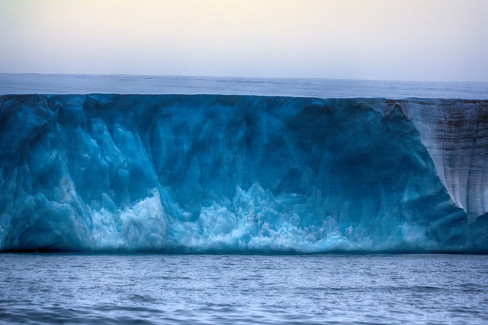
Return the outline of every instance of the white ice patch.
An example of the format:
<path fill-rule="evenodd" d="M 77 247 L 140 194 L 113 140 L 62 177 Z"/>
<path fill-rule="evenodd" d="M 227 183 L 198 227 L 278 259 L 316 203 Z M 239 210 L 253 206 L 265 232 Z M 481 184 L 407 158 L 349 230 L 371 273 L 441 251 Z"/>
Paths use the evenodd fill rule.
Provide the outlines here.
<path fill-rule="evenodd" d="M 192 222 L 174 222 L 168 226 L 168 231 L 174 239 L 173 247 L 195 252 L 214 251 L 218 252 L 247 251 L 274 252 L 297 252 L 316 253 L 328 251 L 385 251 L 399 249 L 409 250 L 415 248 L 419 248 L 419 244 L 426 242 L 425 231 L 418 227 L 404 225 L 396 232 L 380 238 L 371 237 L 357 238 L 354 227 L 350 225 L 341 230 L 335 219 L 329 216 L 319 225 L 302 225 L 299 216 L 295 213 L 289 213 L 279 212 L 277 201 L 270 191 L 266 191 L 259 184 L 255 184 L 246 191 L 238 187 L 231 206 L 227 207 L 214 203 L 210 206 L 202 208 L 199 218 Z M 429 249 L 437 249 L 433 242 L 429 244 Z"/>
<path fill-rule="evenodd" d="M 164 249 L 166 240 L 167 222 L 167 217 L 161 204 L 159 193 L 157 189 L 151 190 L 152 196 L 146 198 L 130 206 L 111 212 L 104 208 L 91 211 L 93 223 L 92 236 L 95 250 L 159 250 Z"/>

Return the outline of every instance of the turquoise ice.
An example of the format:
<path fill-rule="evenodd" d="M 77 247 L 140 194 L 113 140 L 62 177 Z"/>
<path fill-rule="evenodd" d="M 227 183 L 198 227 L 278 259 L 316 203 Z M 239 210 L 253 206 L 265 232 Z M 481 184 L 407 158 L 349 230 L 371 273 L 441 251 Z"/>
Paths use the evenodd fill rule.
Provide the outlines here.
<path fill-rule="evenodd" d="M 459 128 L 449 129 L 449 119 L 443 125 L 432 112 L 443 112 L 439 107 L 453 104 L 461 112 L 472 112 L 473 102 L 459 100 L 314 99 L 310 98 L 204 95 L 18 95 L 0 96 L 0 250 L 156 251 L 201 252 L 297 252 L 312 253 L 338 251 L 445 252 L 488 251 L 488 169 L 483 154 L 488 148 L 484 133 L 465 137 L 466 143 L 459 144 L 448 136 L 440 140 L 432 124 L 448 135 Z M 485 101 L 477 101 L 478 115 L 470 116 L 484 130 L 483 110 L 487 110 Z"/>

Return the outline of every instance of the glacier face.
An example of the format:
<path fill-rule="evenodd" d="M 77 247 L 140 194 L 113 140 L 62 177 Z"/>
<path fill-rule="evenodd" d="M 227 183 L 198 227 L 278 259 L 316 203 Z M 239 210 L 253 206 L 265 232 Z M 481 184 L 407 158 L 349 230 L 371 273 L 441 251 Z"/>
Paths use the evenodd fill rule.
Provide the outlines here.
<path fill-rule="evenodd" d="M 36 250 L 228 252 L 431 251 L 488 251 L 488 229 L 487 102 L 462 100 L 315 99 L 311 98 L 201 95 L 105 95 L 18 95 L 0 96 L 0 250 Z"/>

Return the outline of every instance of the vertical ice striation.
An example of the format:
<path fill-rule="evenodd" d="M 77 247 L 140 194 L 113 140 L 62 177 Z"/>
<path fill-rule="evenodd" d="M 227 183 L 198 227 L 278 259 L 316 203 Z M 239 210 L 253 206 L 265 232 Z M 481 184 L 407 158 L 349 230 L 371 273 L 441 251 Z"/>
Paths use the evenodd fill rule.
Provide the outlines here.
<path fill-rule="evenodd" d="M 405 108 L 406 117 L 410 118 L 421 134 L 422 141 L 429 152 L 435 164 L 439 176 L 449 193 L 454 203 L 465 210 L 471 219 L 475 219 L 479 216 L 488 212 L 488 100 L 451 100 L 443 99 L 433 100 L 411 99 L 399 101 L 387 101 L 386 104 L 388 108 L 398 105 Z"/>
<path fill-rule="evenodd" d="M 446 100 L 324 99 L 280 97 L 197 95 L 20 95 L 0 97 L 0 250 L 30 249 L 156 251 L 288 251 L 311 252 L 347 251 L 488 251 L 487 176 L 487 101 Z"/>

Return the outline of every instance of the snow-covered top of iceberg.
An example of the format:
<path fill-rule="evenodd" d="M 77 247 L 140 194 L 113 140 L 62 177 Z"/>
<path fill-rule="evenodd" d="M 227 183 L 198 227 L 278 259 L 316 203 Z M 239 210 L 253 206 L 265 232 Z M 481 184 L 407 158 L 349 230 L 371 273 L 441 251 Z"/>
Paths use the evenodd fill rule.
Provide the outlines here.
<path fill-rule="evenodd" d="M 207 94 L 277 96 L 332 98 L 381 98 L 400 99 L 413 97 L 424 98 L 431 98 L 488 99 L 488 82 L 428 82 L 394 81 L 353 80 L 339 79 L 307 79 L 223 77 L 154 76 L 118 75 L 62 75 L 40 74 L 0 74 L 0 95 L 15 94 L 88 94 L 93 93 L 118 94 Z"/>

